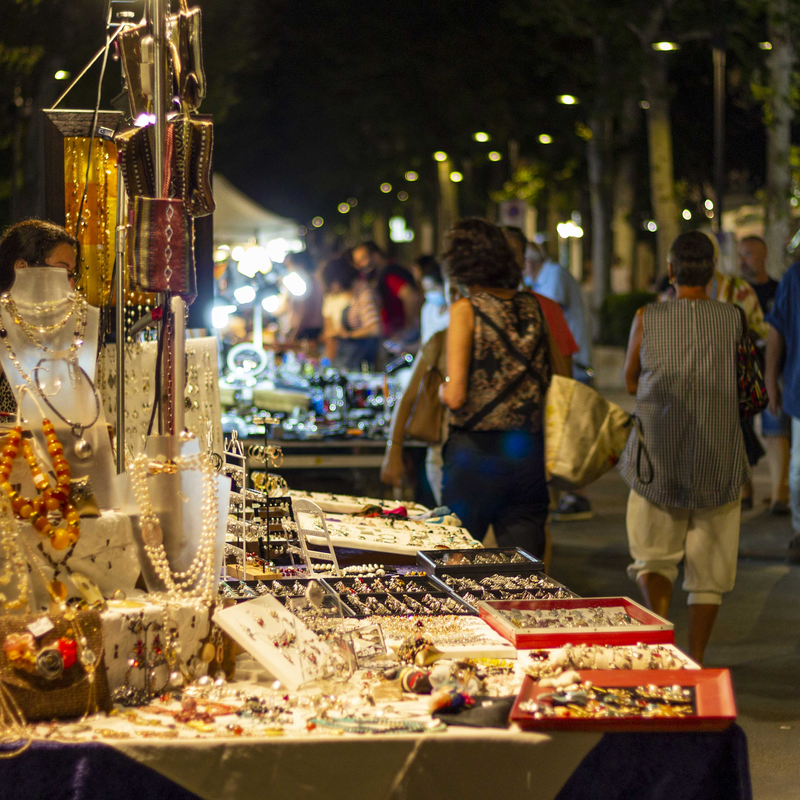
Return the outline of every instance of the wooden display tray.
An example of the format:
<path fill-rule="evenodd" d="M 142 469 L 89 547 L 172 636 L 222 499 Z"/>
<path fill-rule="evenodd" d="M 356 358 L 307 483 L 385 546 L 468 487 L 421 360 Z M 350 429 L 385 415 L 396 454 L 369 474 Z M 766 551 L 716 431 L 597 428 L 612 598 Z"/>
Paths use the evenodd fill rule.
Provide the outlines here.
<path fill-rule="evenodd" d="M 518 649 L 545 649 L 571 644 L 622 645 L 642 643 L 649 644 L 674 644 L 673 625 L 667 620 L 656 615 L 628 597 L 607 597 L 603 598 L 578 598 L 554 600 L 536 600 L 482 601 L 477 604 L 479 615 L 492 627 L 511 642 Z M 617 626 L 526 629 L 517 628 L 500 612 L 504 609 L 540 610 L 586 608 L 594 607 L 621 607 L 632 617 L 644 623 L 636 626 Z"/>
<path fill-rule="evenodd" d="M 524 730 L 545 730 L 618 732 L 723 731 L 735 722 L 737 713 L 729 669 L 702 669 L 697 670 L 631 670 L 579 671 L 580 679 L 601 687 L 626 687 L 647 685 L 668 686 L 676 685 L 694 687 L 696 715 L 682 718 L 601 718 L 593 719 L 564 717 L 560 718 L 548 717 L 535 719 L 532 713 L 521 710 L 520 704 L 528 700 L 535 700 L 554 691 L 552 687 L 543 687 L 527 675 L 509 717 Z"/>

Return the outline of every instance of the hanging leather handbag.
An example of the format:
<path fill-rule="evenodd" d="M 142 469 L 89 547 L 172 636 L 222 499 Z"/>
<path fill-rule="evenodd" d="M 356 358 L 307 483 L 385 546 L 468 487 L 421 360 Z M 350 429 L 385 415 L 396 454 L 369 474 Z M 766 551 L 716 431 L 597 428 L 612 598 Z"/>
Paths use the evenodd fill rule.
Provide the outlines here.
<path fill-rule="evenodd" d="M 177 93 L 183 104 L 194 111 L 198 109 L 206 94 L 206 79 L 203 66 L 202 47 L 202 18 L 200 8 L 196 7 L 190 9 L 186 0 L 181 0 L 179 13 L 168 17 L 168 35 L 173 55 L 173 62 Z"/>
<path fill-rule="evenodd" d="M 11 696 L 27 722 L 75 717 L 112 709 L 103 652 L 103 634 L 100 614 L 95 611 L 69 612 L 65 614 L 14 615 L 8 614 L 0 616 L 0 680 L 5 691 Z"/>
<path fill-rule="evenodd" d="M 437 365 L 446 341 L 446 331 L 441 331 L 433 335 L 423 348 L 421 356 L 428 366 L 420 382 L 416 398 L 405 427 L 405 438 L 425 442 L 429 444 L 439 444 L 442 440 L 442 428 L 444 408 L 439 397 L 439 389 L 444 379 Z"/>
<path fill-rule="evenodd" d="M 740 314 L 742 322 L 742 335 L 737 344 L 737 381 L 740 416 L 745 418 L 754 416 L 764 410 L 768 404 L 768 397 L 759 352 L 749 332 L 746 315 L 740 306 L 736 306 Z"/>

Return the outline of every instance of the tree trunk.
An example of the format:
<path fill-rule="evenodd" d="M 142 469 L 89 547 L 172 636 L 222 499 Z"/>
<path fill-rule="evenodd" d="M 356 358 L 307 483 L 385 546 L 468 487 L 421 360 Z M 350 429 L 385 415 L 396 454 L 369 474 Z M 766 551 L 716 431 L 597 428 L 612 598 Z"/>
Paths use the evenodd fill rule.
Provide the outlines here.
<path fill-rule="evenodd" d="M 612 243 L 610 222 L 612 202 L 611 156 L 609 147 L 611 120 L 607 117 L 594 116 L 589 122 L 593 137 L 589 140 L 587 149 L 592 225 L 592 239 L 591 243 L 593 288 L 593 309 L 599 309 L 610 290 L 610 271 L 612 252 Z"/>
<path fill-rule="evenodd" d="M 613 266 L 619 266 L 628 276 L 631 289 L 638 289 L 635 270 L 636 233 L 631 220 L 635 202 L 636 154 L 633 145 L 640 123 L 640 112 L 636 96 L 630 95 L 624 100 L 620 125 L 619 148 L 613 192 L 613 217 L 612 222 L 613 244 Z"/>
<path fill-rule="evenodd" d="M 767 172 L 765 206 L 765 238 L 768 249 L 767 271 L 778 280 L 786 269 L 786 249 L 790 233 L 790 214 L 789 201 L 791 186 L 790 157 L 790 131 L 793 112 L 790 100 L 791 76 L 796 54 L 791 43 L 788 16 L 789 0 L 772 0 L 769 5 L 769 33 L 772 49 L 767 60 L 770 76 L 770 111 L 767 129 Z"/>
<path fill-rule="evenodd" d="M 655 220 L 658 226 L 657 235 L 657 275 L 665 274 L 667 267 L 667 257 L 671 244 L 680 232 L 678 209 L 675 195 L 670 110 L 665 54 L 646 51 L 643 80 L 649 108 L 647 112 L 651 198 Z"/>

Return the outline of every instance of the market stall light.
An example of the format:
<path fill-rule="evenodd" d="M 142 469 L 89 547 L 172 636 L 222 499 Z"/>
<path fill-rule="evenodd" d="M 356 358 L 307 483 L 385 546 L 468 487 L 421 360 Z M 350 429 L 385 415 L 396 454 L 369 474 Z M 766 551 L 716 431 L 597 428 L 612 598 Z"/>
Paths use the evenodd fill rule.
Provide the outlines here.
<path fill-rule="evenodd" d="M 502 160 L 502 154 L 498 151 L 492 151 L 487 154 L 488 159 L 493 162 L 497 162 Z"/>
<path fill-rule="evenodd" d="M 245 248 L 242 246 L 237 246 L 232 249 L 231 255 L 231 259 L 236 262 L 240 261 L 243 256 L 245 252 Z"/>
<path fill-rule="evenodd" d="M 405 191 L 400 191 L 397 195 L 398 199 L 402 202 L 406 202 L 409 198 L 409 194 Z"/>
<path fill-rule="evenodd" d="M 579 102 L 578 98 L 572 95 L 568 94 L 558 95 L 557 100 L 558 102 L 564 105 L 577 105 Z"/>
<path fill-rule="evenodd" d="M 149 114 L 144 112 L 139 114 L 134 121 L 134 127 L 144 127 L 150 124 L 155 124 L 156 118 L 154 114 Z"/>
<path fill-rule="evenodd" d="M 407 181 L 412 182 L 417 181 L 419 176 L 417 172 L 413 171 L 407 171 L 404 176 Z"/>
<path fill-rule="evenodd" d="M 251 279 L 258 273 L 267 274 L 272 268 L 272 262 L 264 248 L 260 246 L 254 246 L 245 250 L 238 262 L 237 269 L 240 273 Z"/>
<path fill-rule="evenodd" d="M 228 245 L 221 245 L 215 249 L 213 258 L 215 262 L 222 262 L 226 261 L 231 257 L 230 248 Z"/>
<path fill-rule="evenodd" d="M 712 200 L 707 198 L 704 202 L 704 206 L 706 210 L 712 211 L 714 208 L 714 204 Z"/>
<path fill-rule="evenodd" d="M 434 159 L 439 162 L 443 162 L 447 160 L 448 156 L 446 152 L 442 151 L 436 151 L 433 155 Z"/>
<path fill-rule="evenodd" d="M 54 77 L 55 80 L 58 81 L 68 80 L 71 76 L 71 72 L 64 70 L 59 70 L 55 72 Z"/>
<path fill-rule="evenodd" d="M 457 171 L 452 171 L 449 176 L 450 180 L 455 183 L 459 183 L 463 181 L 463 177 L 464 177 L 462 173 Z"/>
<path fill-rule="evenodd" d="M 482 132 L 477 132 L 473 134 L 473 139 L 478 142 L 484 143 L 490 141 L 490 136 L 488 133 L 480 131 Z"/>
<path fill-rule="evenodd" d="M 758 43 L 758 45 L 760 49 L 765 50 L 771 50 L 773 46 L 771 42 L 767 41 L 763 41 Z"/>
<path fill-rule="evenodd" d="M 254 287 L 247 285 L 240 287 L 234 291 L 234 298 L 239 305 L 245 305 L 254 301 L 256 297 L 256 291 Z"/>
<path fill-rule="evenodd" d="M 228 324 L 230 315 L 236 311 L 236 306 L 231 304 L 232 305 L 220 305 L 212 307 L 211 316 L 211 322 L 213 327 L 217 329 L 224 329 Z"/>
<path fill-rule="evenodd" d="M 305 247 L 300 239 L 289 240 L 279 237 L 269 241 L 264 248 L 267 256 L 272 263 L 284 261 L 288 253 L 302 251 Z"/>
<path fill-rule="evenodd" d="M 692 214 L 690 210 L 689 209 L 685 209 L 682 211 L 682 215 L 683 219 L 688 221 L 692 218 Z"/>
<path fill-rule="evenodd" d="M 337 206 L 337 210 L 342 214 L 347 214 L 350 210 L 350 206 L 347 202 L 342 202 Z"/>
<path fill-rule="evenodd" d="M 357 207 L 358 203 L 358 202 L 357 198 L 353 197 L 347 198 L 347 202 L 351 208 Z"/>
<path fill-rule="evenodd" d="M 549 144 L 553 142 L 552 136 L 543 133 L 539 135 L 538 140 L 541 144 Z"/>
<path fill-rule="evenodd" d="M 657 232 L 658 226 L 655 220 L 648 220 L 645 224 L 646 230 L 652 233 Z"/>
<path fill-rule="evenodd" d="M 562 239 L 575 238 L 579 238 L 583 237 L 584 233 L 583 229 L 571 220 L 557 225 L 557 233 Z"/>
<path fill-rule="evenodd" d="M 280 294 L 275 294 L 264 298 L 262 301 L 262 307 L 267 313 L 276 314 L 281 304 L 281 298 Z"/>
<path fill-rule="evenodd" d="M 389 218 L 390 240 L 397 243 L 413 241 L 415 236 L 414 231 L 407 228 L 407 224 L 405 218 L 398 216 Z"/>
<path fill-rule="evenodd" d="M 391 192 L 392 190 L 392 186 L 389 182 L 385 182 L 380 185 L 380 191 L 385 194 Z"/>
<path fill-rule="evenodd" d="M 316 216 L 311 220 L 311 224 L 314 228 L 318 228 L 322 227 L 324 223 L 324 219 L 320 216 Z"/>
<path fill-rule="evenodd" d="M 297 272 L 290 272 L 282 278 L 282 284 L 290 294 L 296 297 L 300 297 L 306 294 L 307 288 L 306 282 Z"/>
<path fill-rule="evenodd" d="M 676 51 L 680 49 L 680 45 L 676 42 L 668 41 L 661 41 L 657 42 L 653 42 L 651 46 L 653 50 L 663 52 Z"/>

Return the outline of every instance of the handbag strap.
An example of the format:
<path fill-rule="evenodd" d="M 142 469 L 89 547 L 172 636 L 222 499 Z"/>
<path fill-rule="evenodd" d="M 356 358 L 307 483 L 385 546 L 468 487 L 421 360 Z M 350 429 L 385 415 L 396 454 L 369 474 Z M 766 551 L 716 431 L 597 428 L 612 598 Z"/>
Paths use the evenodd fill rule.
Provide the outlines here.
<path fill-rule="evenodd" d="M 654 478 L 654 471 L 652 461 L 650 457 L 645 443 L 640 420 L 636 415 L 632 414 L 631 419 L 638 438 L 636 459 L 635 463 L 636 477 L 639 482 L 645 485 L 651 484 Z M 642 475 L 642 462 L 643 458 L 646 463 L 649 471 L 649 476 L 646 480 Z"/>

